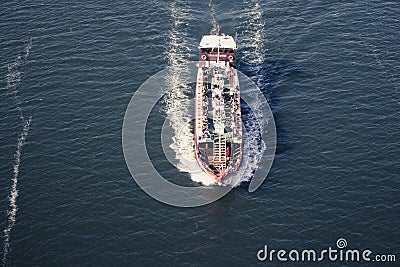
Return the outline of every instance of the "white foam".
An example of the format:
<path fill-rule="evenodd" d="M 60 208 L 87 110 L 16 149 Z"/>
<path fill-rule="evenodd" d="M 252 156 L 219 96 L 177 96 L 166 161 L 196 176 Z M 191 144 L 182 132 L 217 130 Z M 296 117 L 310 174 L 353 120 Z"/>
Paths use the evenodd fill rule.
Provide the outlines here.
<path fill-rule="evenodd" d="M 253 77 L 249 77 L 254 81 L 258 88 L 263 86 L 261 77 L 259 74 L 265 59 L 265 49 L 263 44 L 264 38 L 264 28 L 265 24 L 262 19 L 263 14 L 262 9 L 258 0 L 251 1 L 245 1 L 246 6 L 242 13 L 243 24 L 242 24 L 244 36 L 240 36 L 240 46 L 242 50 L 244 60 L 252 67 L 257 76 Z M 243 163 L 241 167 L 242 177 L 241 181 L 249 181 L 256 170 L 265 150 L 265 144 L 261 139 L 261 145 L 259 140 L 260 128 L 265 126 L 267 120 L 263 117 L 262 102 L 255 100 L 252 104 L 253 117 L 247 118 L 243 122 L 246 127 L 247 131 L 243 136 L 244 140 L 244 146 L 243 155 L 244 153 Z M 247 88 L 241 88 L 241 90 L 245 90 Z"/>
<path fill-rule="evenodd" d="M 15 224 L 18 208 L 17 204 L 18 192 L 18 182 L 19 170 L 21 162 L 22 149 L 25 143 L 26 138 L 28 134 L 30 125 L 32 120 L 32 115 L 26 120 L 23 114 L 22 109 L 20 106 L 17 94 L 17 87 L 21 80 L 21 75 L 20 68 L 27 60 L 31 50 L 32 41 L 31 38 L 26 47 L 24 56 L 18 56 L 14 63 L 8 64 L 7 83 L 7 89 L 13 94 L 16 106 L 19 112 L 20 118 L 22 120 L 23 126 L 22 131 L 18 138 L 17 147 L 14 157 L 13 175 L 11 181 L 11 188 L 9 198 L 9 207 L 7 213 L 8 219 L 8 223 L 6 227 L 3 231 L 4 235 L 3 258 L 3 265 L 7 266 L 7 259 L 10 247 L 11 232 Z"/>
<path fill-rule="evenodd" d="M 8 215 L 8 224 L 4 231 L 4 243 L 3 264 L 6 265 L 10 244 L 10 239 L 11 231 L 14 225 L 15 225 L 18 207 L 17 208 L 18 188 L 17 190 L 19 171 L 21 160 L 22 149 L 25 143 L 26 137 L 28 135 L 29 129 L 32 119 L 31 115 L 25 122 L 23 126 L 23 130 L 18 139 L 17 148 L 14 156 L 15 162 L 13 167 L 13 171 L 12 184 L 10 194 L 8 198 L 9 200 L 9 208 L 7 213 Z"/>
<path fill-rule="evenodd" d="M 171 4 L 170 8 L 171 16 L 173 20 L 173 25 L 169 37 L 169 47 L 166 52 L 170 67 L 170 72 L 167 79 L 169 89 L 164 100 L 165 104 L 165 112 L 169 119 L 171 127 L 174 133 L 174 136 L 170 146 L 174 150 L 178 163 L 177 167 L 180 171 L 190 173 L 191 179 L 196 182 L 206 185 L 214 183 L 213 179 L 201 171 L 200 167 L 197 164 L 194 154 L 194 137 L 191 131 L 191 109 L 192 102 L 187 95 L 192 89 L 187 85 L 184 76 L 187 71 L 184 66 L 189 62 L 188 58 L 191 56 L 189 42 L 189 37 L 186 29 L 190 15 L 187 2 L 176 1 Z"/>
<path fill-rule="evenodd" d="M 213 5 L 212 0 L 210 0 L 209 5 L 210 11 L 211 23 L 212 27 L 211 34 L 217 34 L 219 31 L 219 25 L 217 21 L 216 13 L 216 9 L 214 3 Z"/>
<path fill-rule="evenodd" d="M 25 55 L 24 57 L 26 61 L 29 55 L 30 55 L 32 44 L 32 39 L 31 37 L 26 47 L 25 48 Z"/>

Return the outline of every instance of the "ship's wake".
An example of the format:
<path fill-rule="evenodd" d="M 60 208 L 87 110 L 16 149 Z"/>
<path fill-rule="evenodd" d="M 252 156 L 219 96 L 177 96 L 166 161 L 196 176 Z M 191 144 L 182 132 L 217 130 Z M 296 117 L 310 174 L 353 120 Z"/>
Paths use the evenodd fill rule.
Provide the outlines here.
<path fill-rule="evenodd" d="M 264 36 L 264 28 L 265 24 L 262 18 L 263 15 L 261 6 L 258 0 L 245 0 L 243 9 L 240 20 L 242 22 L 238 28 L 240 34 L 238 37 L 240 52 L 240 60 L 243 61 L 252 68 L 250 79 L 254 82 L 257 87 L 262 89 L 263 85 L 263 64 L 265 60 L 265 49 L 263 44 Z M 265 112 L 262 107 L 263 102 L 256 97 L 257 93 L 253 92 L 254 88 L 246 88 L 242 86 L 241 91 L 242 95 L 246 94 L 252 101 L 251 109 L 247 106 L 242 106 L 242 114 L 243 124 L 246 131 L 243 136 L 244 148 L 244 155 L 242 167 L 242 175 L 241 182 L 245 182 L 250 180 L 257 169 L 266 147 L 264 140 L 261 140 L 261 134 L 260 129 L 266 126 L 268 122 L 267 118 L 263 115 Z"/>
<path fill-rule="evenodd" d="M 30 115 L 27 120 L 24 116 L 22 108 L 21 108 L 17 93 L 17 88 L 21 81 L 21 74 L 20 69 L 26 62 L 31 50 L 32 41 L 31 38 L 25 48 L 25 52 L 23 56 L 18 56 L 16 60 L 8 65 L 7 82 L 7 88 L 14 98 L 17 110 L 18 110 L 20 118 L 22 122 L 22 130 L 18 138 L 16 150 L 14 157 L 13 174 L 11 180 L 11 188 L 9 196 L 9 206 L 7 212 L 8 223 L 3 231 L 4 236 L 3 255 L 3 265 L 7 266 L 7 260 L 10 248 L 10 243 L 11 233 L 16 221 L 18 208 L 17 204 L 18 192 L 18 180 L 21 161 L 22 150 L 25 143 L 26 138 L 28 134 L 32 119 Z"/>
<path fill-rule="evenodd" d="M 173 132 L 172 144 L 170 146 L 173 150 L 178 161 L 177 166 L 180 171 L 190 173 L 190 176 L 193 181 L 208 185 L 214 183 L 213 179 L 204 173 L 197 164 L 194 154 L 194 137 L 191 124 L 193 111 L 192 102 L 190 96 L 192 89 L 187 83 L 186 79 L 188 70 L 186 67 L 193 53 L 189 45 L 191 41 L 196 42 L 196 39 L 191 40 L 188 34 L 188 27 L 190 15 L 190 7 L 188 2 L 184 1 L 176 1 L 171 4 L 170 11 L 173 24 L 169 37 L 169 47 L 166 53 L 170 65 L 167 80 L 167 93 L 164 99 L 166 114 Z"/>
<path fill-rule="evenodd" d="M 216 12 L 216 8 L 214 3 L 210 0 L 209 4 L 208 5 L 210 9 L 210 18 L 212 27 L 211 34 L 215 34 L 219 33 L 220 26 L 219 25 L 217 19 Z"/>

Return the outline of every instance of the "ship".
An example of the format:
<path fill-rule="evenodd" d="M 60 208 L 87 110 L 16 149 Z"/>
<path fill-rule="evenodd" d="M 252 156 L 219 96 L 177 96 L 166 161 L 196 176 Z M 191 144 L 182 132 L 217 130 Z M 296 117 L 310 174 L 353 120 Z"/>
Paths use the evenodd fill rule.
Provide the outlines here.
<path fill-rule="evenodd" d="M 237 171 L 240 166 L 242 159 L 242 127 L 239 80 L 236 68 L 236 53 L 237 47 L 233 36 L 216 34 L 203 36 L 199 45 L 199 61 L 197 67 L 197 77 L 195 93 L 195 104 L 194 137 L 195 157 L 198 164 L 203 171 L 215 179 L 215 183 L 221 183 L 231 175 Z"/>

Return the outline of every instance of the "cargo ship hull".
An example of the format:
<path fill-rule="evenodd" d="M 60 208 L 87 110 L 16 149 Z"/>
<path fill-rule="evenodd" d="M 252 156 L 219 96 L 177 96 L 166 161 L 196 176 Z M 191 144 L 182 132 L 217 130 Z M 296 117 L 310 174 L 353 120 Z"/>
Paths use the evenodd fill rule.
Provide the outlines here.
<path fill-rule="evenodd" d="M 236 69 L 236 44 L 231 36 L 208 35 L 204 36 L 200 44 L 200 57 L 199 61 L 195 94 L 195 123 L 194 127 L 195 145 L 195 154 L 197 162 L 204 172 L 213 177 L 217 183 L 221 183 L 224 179 L 233 173 L 239 168 L 242 158 L 242 126 L 240 102 L 240 98 L 239 81 Z"/>

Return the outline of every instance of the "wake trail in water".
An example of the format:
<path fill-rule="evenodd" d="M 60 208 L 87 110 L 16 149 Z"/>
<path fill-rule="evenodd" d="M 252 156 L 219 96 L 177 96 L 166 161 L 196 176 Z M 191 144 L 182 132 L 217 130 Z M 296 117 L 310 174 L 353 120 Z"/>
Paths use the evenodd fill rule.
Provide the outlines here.
<path fill-rule="evenodd" d="M 22 150 L 26 140 L 32 120 L 32 116 L 25 120 L 18 96 L 17 88 L 21 81 L 21 74 L 20 69 L 26 62 L 31 51 L 32 39 L 30 39 L 26 47 L 23 56 L 19 55 L 13 63 L 8 64 L 8 71 L 6 79 L 7 83 L 7 88 L 13 96 L 22 124 L 22 130 L 18 138 L 17 146 L 14 158 L 13 175 L 11 181 L 11 188 L 9 196 L 9 206 L 7 212 L 8 223 L 6 227 L 3 231 L 4 235 L 3 264 L 5 267 L 7 264 L 7 259 L 10 249 L 10 245 L 11 233 L 16 221 L 18 208 L 17 204 L 18 192 L 18 179 L 20 166 L 21 162 Z"/>
<path fill-rule="evenodd" d="M 212 27 L 211 34 L 218 34 L 219 32 L 219 25 L 217 21 L 216 10 L 215 6 L 212 1 L 213 0 L 210 0 L 209 4 L 208 5 L 210 9 L 210 15 L 211 23 Z"/>
<path fill-rule="evenodd" d="M 32 120 L 31 115 L 24 123 L 22 132 L 18 139 L 17 148 L 15 154 L 15 161 L 13 169 L 12 185 L 9 197 L 9 209 L 7 213 L 8 215 L 8 224 L 4 231 L 4 243 L 3 264 L 6 265 L 7 263 L 7 258 L 10 246 L 10 239 L 11 231 L 16 221 L 16 217 L 18 208 L 17 205 L 18 191 L 17 187 L 18 183 L 19 167 L 20 167 L 21 159 L 22 149 L 25 143 L 26 138 L 28 134 L 30 125 Z"/>
<path fill-rule="evenodd" d="M 174 1 L 170 7 L 170 12 L 173 24 L 169 37 L 169 46 L 166 52 L 170 67 L 167 79 L 167 83 L 169 89 L 164 99 L 165 107 L 165 112 L 169 120 L 174 136 L 170 146 L 174 151 L 178 161 L 177 167 L 180 171 L 190 173 L 191 180 L 205 184 L 209 184 L 213 183 L 212 178 L 203 173 L 196 161 L 194 154 L 194 136 L 192 132 L 191 123 L 193 108 L 193 103 L 190 97 L 192 89 L 184 78 L 189 71 L 186 67 L 192 54 L 190 46 L 190 41 L 195 42 L 195 40 L 190 38 L 188 31 L 188 27 L 191 16 L 190 6 L 188 1 Z"/>
<path fill-rule="evenodd" d="M 240 35 L 238 40 L 242 55 L 241 60 L 247 63 L 251 70 L 250 78 L 261 90 L 263 86 L 263 66 L 265 59 L 266 50 L 263 43 L 264 37 L 264 30 L 265 24 L 263 20 L 263 15 L 262 8 L 258 0 L 246 0 L 243 2 L 244 6 L 241 17 L 242 22 L 239 26 Z M 254 101 L 251 112 L 243 112 L 243 121 L 246 131 L 244 138 L 244 160 L 247 164 L 244 164 L 243 177 L 241 181 L 249 181 L 257 169 L 266 147 L 264 141 L 260 139 L 260 128 L 264 127 L 268 122 L 267 118 L 263 118 L 262 101 Z M 247 88 L 241 88 L 241 92 L 251 96 L 254 95 L 253 99 L 257 99 L 256 92 L 246 91 Z"/>

